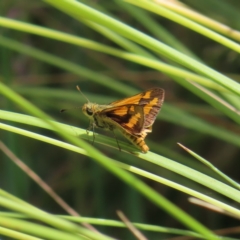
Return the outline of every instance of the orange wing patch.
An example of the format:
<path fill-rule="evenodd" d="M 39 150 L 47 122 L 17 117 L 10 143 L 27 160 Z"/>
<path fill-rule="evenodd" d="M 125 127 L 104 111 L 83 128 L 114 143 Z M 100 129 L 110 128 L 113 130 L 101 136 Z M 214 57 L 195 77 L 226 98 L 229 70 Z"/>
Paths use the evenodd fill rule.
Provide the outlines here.
<path fill-rule="evenodd" d="M 135 105 L 129 104 L 127 105 L 126 105 L 115 107 L 105 109 L 103 112 L 106 116 L 112 120 L 117 123 L 129 132 L 133 134 L 138 134 L 142 131 L 144 124 L 144 114 L 143 107 L 138 105 Z"/>

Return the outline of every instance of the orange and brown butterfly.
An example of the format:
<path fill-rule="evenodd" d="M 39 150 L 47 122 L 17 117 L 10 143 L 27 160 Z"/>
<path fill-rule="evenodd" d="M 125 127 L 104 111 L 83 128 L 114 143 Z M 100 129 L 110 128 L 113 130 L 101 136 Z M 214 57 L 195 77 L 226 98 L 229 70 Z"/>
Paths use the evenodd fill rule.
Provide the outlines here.
<path fill-rule="evenodd" d="M 85 115 L 90 119 L 90 126 L 93 130 L 96 127 L 112 131 L 116 130 L 120 131 L 127 139 L 143 152 L 146 153 L 149 149 L 144 140 L 148 133 L 152 132 L 152 126 L 160 110 L 164 100 L 165 93 L 163 89 L 156 87 L 130 97 L 119 100 L 106 105 L 101 105 L 94 103 L 88 102 L 83 105 L 82 110 Z M 80 89 L 77 85 L 77 88 L 80 92 Z"/>

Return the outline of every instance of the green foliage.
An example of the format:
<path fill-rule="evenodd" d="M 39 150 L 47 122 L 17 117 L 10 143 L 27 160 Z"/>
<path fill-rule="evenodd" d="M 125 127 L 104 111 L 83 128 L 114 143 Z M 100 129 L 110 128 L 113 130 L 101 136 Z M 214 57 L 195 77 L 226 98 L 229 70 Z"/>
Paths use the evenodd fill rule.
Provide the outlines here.
<path fill-rule="evenodd" d="M 0 116 L 1 139 L 0 146 L 2 151 L 0 177 L 1 182 L 0 205 L 6 211 L 0 213 L 0 235 L 15 239 L 114 239 L 132 239 L 132 230 L 119 230 L 126 225 L 111 218 L 117 219 L 116 210 L 120 209 L 148 239 L 167 239 L 172 234 L 207 239 L 220 239 L 212 230 L 234 226 L 234 220 L 226 222 L 227 217 L 187 204 L 186 193 L 235 218 L 240 218 L 240 211 L 234 206 L 240 199 L 239 184 L 230 178 L 238 178 L 240 137 L 239 126 L 240 120 L 239 101 L 240 89 L 238 72 L 239 68 L 240 34 L 229 26 L 237 28 L 240 3 L 233 1 L 223 1 L 218 5 L 217 0 L 201 1 L 201 6 L 197 6 L 197 1 L 183 1 L 204 14 L 198 13 L 182 4 L 171 4 L 166 1 L 122 0 L 93 2 L 81 2 L 70 0 L 46 0 L 42 1 L 23 1 L 15 5 L 15 1 L 0 5 L 1 12 L 0 23 L 1 30 L 0 43 L 0 79 L 1 105 Z M 85 134 L 88 124 L 81 111 L 81 107 L 85 100 L 74 88 L 77 84 L 92 102 L 103 104 L 134 94 L 150 87 L 159 86 L 166 90 L 166 100 L 153 128 L 153 132 L 146 139 L 151 151 L 146 154 L 141 153 L 125 140 L 120 140 L 120 153 L 113 135 L 96 129 L 93 146 L 89 142 L 93 137 L 92 132 Z M 42 177 L 47 183 L 45 190 L 56 202 L 51 199 L 27 175 L 43 186 Z M 90 230 L 86 223 L 94 224 L 104 236 Z M 50 185 L 65 200 L 66 204 L 49 190 Z M 74 106 L 76 110 L 60 114 L 60 109 Z M 195 158 L 190 157 L 176 145 L 180 142 L 183 148 Z M 181 226 L 171 221 L 173 217 L 188 230 L 180 230 Z M 61 205 L 72 217 L 65 215 L 56 203 Z M 229 22 L 229 15 L 236 21 Z M 15 159 L 16 167 L 9 159 Z M 27 164 L 32 170 L 26 167 L 21 161 Z M 34 174 L 33 169 L 41 178 Z M 80 217 L 76 214 L 90 217 Z"/>

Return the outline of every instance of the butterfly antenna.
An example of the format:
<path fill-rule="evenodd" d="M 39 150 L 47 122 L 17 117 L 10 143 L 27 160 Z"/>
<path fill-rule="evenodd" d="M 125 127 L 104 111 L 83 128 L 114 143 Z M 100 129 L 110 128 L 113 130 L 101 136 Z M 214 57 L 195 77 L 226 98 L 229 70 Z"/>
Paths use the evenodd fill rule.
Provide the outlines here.
<path fill-rule="evenodd" d="M 76 87 L 77 89 L 87 101 L 89 104 L 90 101 L 89 100 L 83 93 L 80 89 L 81 88 L 77 85 Z"/>
<path fill-rule="evenodd" d="M 76 87 L 77 89 L 87 101 L 88 102 L 90 102 L 88 99 L 83 93 L 80 89 L 81 88 L 77 85 Z M 65 109 L 61 109 L 60 112 L 62 113 L 69 110 L 75 109 L 79 109 L 82 107 L 72 107 L 74 108 Z"/>

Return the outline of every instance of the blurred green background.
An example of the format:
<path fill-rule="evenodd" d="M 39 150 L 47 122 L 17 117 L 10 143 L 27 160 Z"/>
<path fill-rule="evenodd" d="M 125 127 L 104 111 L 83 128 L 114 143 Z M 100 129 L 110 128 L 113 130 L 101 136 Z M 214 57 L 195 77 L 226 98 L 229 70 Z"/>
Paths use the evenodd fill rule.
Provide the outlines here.
<path fill-rule="evenodd" d="M 4 47 L 0 45 L 0 80 L 58 121 L 83 128 L 88 128 L 88 121 L 81 112 L 81 108 L 61 114 L 60 108 L 81 107 L 86 100 L 76 91 L 76 85 L 80 86 L 84 94 L 93 102 L 103 104 L 129 96 L 128 92 L 129 86 L 137 93 L 152 87 L 160 87 L 165 89 L 166 93 L 165 103 L 171 107 L 181 110 L 186 115 L 235 134 L 240 135 L 240 127 L 221 113 L 192 93 L 175 82 L 170 77 L 149 68 L 102 53 L 51 39 L 5 28 L 0 28 L 0 35 L 7 37 L 26 45 L 56 56 L 87 69 L 88 73 L 79 70 L 79 75 L 67 70 Z M 102 218 L 117 219 L 116 210 L 121 209 L 132 221 L 178 228 L 184 227 L 163 211 L 159 210 L 151 203 L 89 158 L 48 144 L 1 130 L 0 135 L 3 142 L 24 162 L 38 174 L 70 205 L 83 216 Z M 146 140 L 152 151 L 210 174 L 208 169 L 199 164 L 176 145 L 178 141 L 211 162 L 229 176 L 239 182 L 240 156 L 239 148 L 228 141 L 204 132 L 198 127 L 187 127 L 188 123 L 179 119 L 172 113 L 167 112 L 163 105 L 162 114 L 154 124 L 153 131 Z M 9 0 L 0 2 L 0 12 L 2 16 L 72 34 L 120 49 L 118 45 L 99 33 L 49 5 L 39 0 L 25 1 Z M 239 54 L 199 34 L 160 16 L 148 13 L 148 17 L 166 32 L 170 34 L 208 66 L 238 81 L 240 77 L 240 59 Z M 53 200 L 20 170 L 1 152 L 0 157 L 0 187 L 36 206 L 52 213 L 66 214 Z M 187 195 L 165 186 L 143 179 L 150 186 L 211 229 L 220 229 L 238 225 L 239 221 L 190 204 Z M 240 1 L 232 0 L 187 0 L 182 2 L 203 14 L 235 29 L 240 29 L 239 15 L 240 11 Z M 135 28 L 162 41 L 161 34 L 155 33 L 134 14 L 135 7 L 130 11 L 117 1 L 86 1 L 88 5 L 110 15 Z M 112 158 L 135 165 L 188 186 L 198 189 L 211 196 L 216 194 L 167 170 L 158 168 L 123 152 L 95 143 L 94 146 Z M 106 233 L 124 239 L 134 239 L 126 230 L 111 228 L 102 228 Z M 0 109 L 21 113 L 25 112 L 0 95 Z M 9 124 L 29 129 L 50 137 L 59 138 L 50 131 L 10 122 Z M 105 78 L 111 78 L 122 86 L 121 90 L 115 91 L 104 84 Z M 95 132 L 113 137 L 111 132 L 97 130 Z M 90 79 L 90 74 L 99 75 L 99 81 Z M 157 234 L 147 233 L 148 239 L 156 239 Z M 221 199 L 231 204 L 231 200 Z"/>

